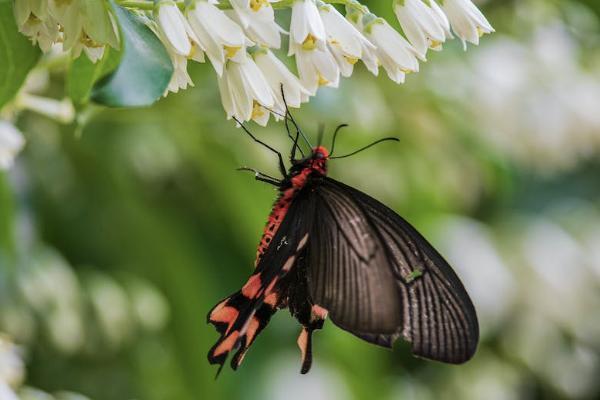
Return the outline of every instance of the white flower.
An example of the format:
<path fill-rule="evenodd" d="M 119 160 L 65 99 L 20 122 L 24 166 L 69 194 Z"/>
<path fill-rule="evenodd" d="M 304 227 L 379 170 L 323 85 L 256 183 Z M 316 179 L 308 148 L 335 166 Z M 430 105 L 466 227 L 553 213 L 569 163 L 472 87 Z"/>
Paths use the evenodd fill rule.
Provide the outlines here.
<path fill-rule="evenodd" d="M 494 32 L 493 28 L 485 17 L 477 7 L 473 4 L 471 0 L 441 0 L 442 7 L 448 18 L 454 32 L 462 41 L 466 50 L 466 42 L 470 42 L 476 45 L 479 43 L 479 38 L 484 34 Z"/>
<path fill-rule="evenodd" d="M 302 85 L 297 77 L 289 71 L 287 67 L 268 49 L 260 49 L 253 54 L 254 61 L 262 72 L 270 87 L 274 95 L 275 99 L 274 109 L 281 114 L 285 114 L 285 106 L 282 94 L 282 88 L 285 101 L 289 107 L 299 108 L 302 102 L 307 102 L 310 94 Z"/>
<path fill-rule="evenodd" d="M 292 13 L 290 27 L 290 48 L 289 55 L 292 55 L 296 45 L 303 45 L 316 46 L 322 49 L 325 47 L 326 33 L 324 25 L 314 0 L 295 0 L 292 7 Z"/>
<path fill-rule="evenodd" d="M 275 100 L 271 88 L 260 70 L 252 58 L 247 55 L 244 49 L 244 56 L 240 62 L 231 60 L 226 63 L 222 76 L 218 77 L 219 88 L 223 105 L 229 120 L 233 117 L 242 122 L 252 119 L 264 126 L 268 122 L 269 114 L 262 106 L 269 108 L 273 108 Z"/>
<path fill-rule="evenodd" d="M 439 5 L 437 4 L 436 0 L 427 0 L 429 5 L 431 8 L 435 17 L 440 25 L 444 31 L 446 39 L 452 39 L 453 37 L 451 30 L 450 23 L 446 15 Z M 438 48 L 431 48 L 434 50 L 438 50 Z M 440 48 L 441 50 L 441 45 Z"/>
<path fill-rule="evenodd" d="M 327 43 L 339 66 L 342 76 L 347 77 L 352 74 L 354 65 L 359 59 L 363 58 L 363 54 L 374 50 L 375 46 L 366 39 L 363 34 L 359 31 L 343 16 L 332 6 L 328 4 L 319 5 L 319 13 L 326 30 Z"/>
<path fill-rule="evenodd" d="M 311 46 L 294 44 L 290 43 L 292 52 L 295 56 L 300 79 L 304 87 L 308 90 L 311 95 L 315 95 L 319 86 L 323 86 L 338 87 L 339 81 L 340 69 L 334 57 L 327 47 L 321 49 L 313 44 Z"/>
<path fill-rule="evenodd" d="M 394 11 L 403 30 L 408 39 L 418 53 L 420 57 L 424 59 L 428 48 L 441 48 L 441 44 L 446 40 L 446 33 L 443 26 L 439 22 L 438 17 L 433 9 L 420 0 L 394 0 Z"/>
<path fill-rule="evenodd" d="M 21 151 L 25 144 L 25 140 L 19 130 L 9 122 L 0 120 L 0 170 L 6 170 L 11 167 L 17 154 Z M 0 338 L 0 340 L 0 346 L 2 343 Z"/>
<path fill-rule="evenodd" d="M 51 17 L 45 20 L 41 20 L 32 15 L 25 22 L 24 24 L 19 27 L 20 32 L 29 37 L 32 41 L 34 45 L 38 44 L 41 50 L 46 53 L 50 50 L 52 46 L 59 38 L 59 26 Z"/>
<path fill-rule="evenodd" d="M 290 30 L 290 39 L 288 56 L 295 55 L 298 70 L 301 82 L 311 95 L 315 95 L 318 87 L 324 85 L 338 87 L 339 81 L 340 69 L 333 55 L 326 45 L 326 31 L 318 9 L 314 0 L 297 0 L 293 3 Z"/>
<path fill-rule="evenodd" d="M 187 58 L 181 55 L 173 53 L 169 51 L 174 70 L 174 71 L 164 96 L 169 92 L 177 93 L 181 89 L 185 89 L 189 86 L 194 86 L 193 82 L 187 71 Z"/>
<path fill-rule="evenodd" d="M 59 0 L 49 0 L 48 5 L 49 14 L 61 25 L 63 34 L 63 50 L 71 51 L 74 58 L 78 57 L 83 50 L 90 59 L 95 62 L 103 56 L 105 46 L 109 45 L 114 48 L 119 48 L 119 42 L 117 34 L 118 30 L 109 9 L 108 2 L 87 2 L 80 0 L 63 1 Z"/>
<path fill-rule="evenodd" d="M 376 47 L 376 54 L 378 59 L 390 78 L 397 83 L 404 83 L 406 73 L 415 72 L 419 71 L 419 66 L 417 58 L 419 54 L 407 41 L 382 18 L 377 18 L 371 14 L 364 17 L 369 19 L 364 26 L 364 32 L 366 36 Z"/>
<path fill-rule="evenodd" d="M 14 4 L 14 12 L 16 21 L 20 32 L 27 36 L 32 40 L 33 44 L 38 44 L 42 51 L 48 52 L 52 46 L 59 38 L 59 27 L 57 21 L 49 14 L 47 2 L 36 0 L 17 0 Z"/>
<path fill-rule="evenodd" d="M 275 22 L 275 16 L 273 8 L 268 0 L 230 0 L 236 19 L 244 29 L 251 40 L 262 46 L 279 49 L 281 46 L 281 33 L 285 31 Z"/>
<path fill-rule="evenodd" d="M 154 15 L 156 21 L 159 29 L 166 40 L 172 48 L 174 52 L 182 56 L 189 56 L 192 51 L 192 41 L 198 42 L 194 33 L 183 15 L 176 4 L 173 0 L 160 0 L 155 2 Z"/>
<path fill-rule="evenodd" d="M 229 18 L 225 13 L 210 2 L 205 0 L 195 0 L 186 11 L 186 15 L 192 29 L 211 62 L 215 70 L 220 77 L 223 73 L 223 69 L 225 62 L 229 59 L 240 62 L 246 57 L 246 48 L 247 40 L 241 27 Z"/>

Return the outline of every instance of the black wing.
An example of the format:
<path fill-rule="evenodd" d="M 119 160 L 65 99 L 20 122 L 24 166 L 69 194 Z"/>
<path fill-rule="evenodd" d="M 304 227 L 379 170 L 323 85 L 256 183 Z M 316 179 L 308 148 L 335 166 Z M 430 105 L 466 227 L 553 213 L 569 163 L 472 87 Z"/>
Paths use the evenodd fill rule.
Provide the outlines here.
<path fill-rule="evenodd" d="M 476 349 L 479 335 L 477 318 L 473 305 L 460 280 L 442 256 L 406 221 L 389 208 L 364 193 L 329 178 L 324 178 L 315 182 L 313 188 L 316 199 L 315 219 L 310 232 L 311 239 L 307 248 L 307 275 L 309 289 L 313 302 L 327 309 L 333 322 L 342 328 L 370 342 L 389 347 L 400 336 L 412 343 L 412 350 L 415 355 L 448 363 L 461 363 L 471 359 Z"/>

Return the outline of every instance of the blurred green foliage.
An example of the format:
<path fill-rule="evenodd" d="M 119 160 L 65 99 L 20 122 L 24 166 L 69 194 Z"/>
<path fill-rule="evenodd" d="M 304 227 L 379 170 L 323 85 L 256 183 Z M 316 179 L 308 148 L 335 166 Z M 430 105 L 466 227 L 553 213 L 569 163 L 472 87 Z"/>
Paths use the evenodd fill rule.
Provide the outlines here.
<path fill-rule="evenodd" d="M 212 67 L 195 63 L 191 71 L 196 88 L 165 98 L 150 108 L 121 110 L 87 107 L 76 125 L 62 126 L 41 116 L 24 113 L 18 122 L 29 142 L 11 176 L 0 174 L 0 329 L 26 348 L 27 385 L 53 393 L 68 390 L 96 399 L 180 399 L 379 398 L 383 399 L 492 398 L 599 398 L 600 388 L 595 378 L 600 370 L 600 320 L 598 314 L 600 275 L 600 188 L 598 184 L 600 125 L 590 119 L 565 121 L 568 146 L 580 143 L 587 152 L 561 144 L 542 153 L 549 136 L 526 136 L 536 128 L 518 120 L 503 130 L 477 93 L 509 102 L 506 92 L 486 91 L 483 57 L 522 44 L 523 63 L 531 58 L 531 39 L 543 26 L 557 26 L 580 51 L 567 78 L 567 84 L 592 71 L 589 82 L 600 86 L 599 57 L 600 22 L 597 2 L 488 1 L 483 8 L 498 33 L 483 39 L 481 47 L 463 53 L 459 42 L 448 43 L 446 52 L 430 54 L 429 62 L 403 86 L 392 85 L 383 75 L 376 79 L 361 70 L 337 90 L 326 89 L 294 115 L 312 138 L 324 122 L 328 139 L 338 123 L 351 124 L 340 136 L 339 151 L 349 151 L 382 136 L 397 135 L 401 143 L 381 145 L 355 157 L 330 162 L 330 175 L 373 195 L 405 216 L 450 257 L 472 294 L 481 317 L 483 340 L 475 359 L 463 366 L 449 366 L 412 358 L 407 345 L 399 343 L 393 352 L 371 346 L 329 324 L 315 335 L 315 369 L 307 376 L 299 376 L 300 358 L 295 342 L 299 328 L 286 311 L 280 312 L 263 332 L 237 373 L 226 369 L 217 382 L 205 356 L 218 334 L 205 321 L 206 312 L 220 299 L 239 288 L 251 272 L 255 249 L 275 194 L 273 187 L 253 181 L 253 176 L 234 169 L 247 165 L 276 175 L 276 159 L 224 118 Z M 270 123 L 268 128 L 251 127 L 256 134 L 285 153 L 291 148 L 281 123 Z M 496 64 L 495 76 L 525 86 L 530 84 L 513 70 Z M 47 92 L 61 98 L 64 92 L 64 73 L 53 72 Z M 391 11 L 378 2 L 370 1 L 373 11 L 391 18 Z M 596 99 L 577 92 L 572 100 L 582 105 Z M 504 131 L 510 140 L 510 146 L 495 136 Z M 533 120 L 542 122 L 551 115 L 532 116 Z M 560 156 L 567 153 L 571 162 L 562 164 Z M 543 269 L 558 259 L 557 269 Z M 569 140 L 585 130 L 589 135 Z"/>

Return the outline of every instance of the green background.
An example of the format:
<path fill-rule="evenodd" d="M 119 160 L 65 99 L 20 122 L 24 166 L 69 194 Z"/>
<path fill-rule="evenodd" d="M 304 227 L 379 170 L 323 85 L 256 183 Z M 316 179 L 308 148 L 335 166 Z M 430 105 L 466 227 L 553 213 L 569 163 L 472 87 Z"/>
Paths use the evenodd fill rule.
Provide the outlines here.
<path fill-rule="evenodd" d="M 348 152 L 383 136 L 399 136 L 400 143 L 385 143 L 359 155 L 330 163 L 330 176 L 358 188 L 386 203 L 420 229 L 451 261 L 471 293 L 480 316 L 482 339 L 475 359 L 460 367 L 411 358 L 407 344 L 398 342 L 393 352 L 372 346 L 328 323 L 314 336 L 314 368 L 308 376 L 299 375 L 300 355 L 295 343 L 300 328 L 287 311 L 279 312 L 251 349 L 238 372 L 226 368 L 215 382 L 216 369 L 207 364 L 206 353 L 218 335 L 205 321 L 207 311 L 221 298 L 239 289 L 251 273 L 256 247 L 276 192 L 236 167 L 249 166 L 277 175 L 276 159 L 227 121 L 220 104 L 215 74 L 210 64 L 189 64 L 195 88 L 164 98 L 149 109 L 84 108 L 78 122 L 65 127 L 35 113 L 22 113 L 17 123 L 28 143 L 11 173 L 0 174 L 0 265 L 0 329 L 24 348 L 27 367 L 26 385 L 52 393 L 75 391 L 94 399 L 487 399 L 598 398 L 600 365 L 600 194 L 599 173 L 600 122 L 594 105 L 600 104 L 600 8 L 596 1 L 486 1 L 481 8 L 497 31 L 465 54 L 459 41 L 449 42 L 400 87 L 390 82 L 383 71 L 374 79 L 362 66 L 336 90 L 324 88 L 294 116 L 313 139 L 324 122 L 327 142 L 338 123 L 351 124 L 340 136 L 337 151 Z M 282 123 L 270 123 L 267 129 L 249 125 L 260 138 L 287 153 L 290 147 Z M 65 94 L 64 70 L 53 69 L 45 94 L 60 98 Z M 388 1 L 370 1 L 371 10 L 393 21 Z"/>

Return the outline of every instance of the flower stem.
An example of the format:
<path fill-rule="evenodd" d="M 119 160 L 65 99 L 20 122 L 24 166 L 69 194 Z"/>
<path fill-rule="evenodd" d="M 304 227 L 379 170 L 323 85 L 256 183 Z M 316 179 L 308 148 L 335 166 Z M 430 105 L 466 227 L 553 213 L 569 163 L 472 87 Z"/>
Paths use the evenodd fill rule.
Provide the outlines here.
<path fill-rule="evenodd" d="M 118 4 L 123 7 L 141 10 L 150 11 L 154 9 L 154 2 L 151 0 L 117 0 Z M 325 3 L 330 4 L 336 4 L 343 5 L 361 12 L 365 12 L 365 7 L 356 1 L 354 0 L 321 0 Z M 275 9 L 280 9 L 291 8 L 295 0 L 282 0 L 270 5 Z M 217 6 L 221 9 L 231 9 L 232 7 L 228 1 Z M 175 1 L 179 8 L 183 10 L 185 7 L 185 3 L 183 0 L 177 1 Z"/>
<path fill-rule="evenodd" d="M 120 6 L 128 8 L 132 8 L 142 10 L 153 10 L 155 4 L 151 1 L 141 0 L 117 0 L 117 2 Z"/>

